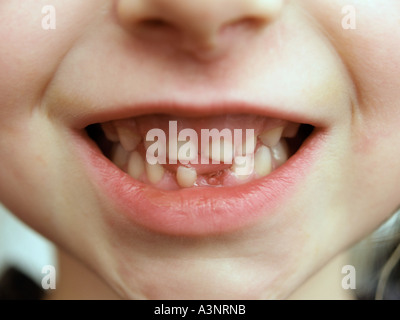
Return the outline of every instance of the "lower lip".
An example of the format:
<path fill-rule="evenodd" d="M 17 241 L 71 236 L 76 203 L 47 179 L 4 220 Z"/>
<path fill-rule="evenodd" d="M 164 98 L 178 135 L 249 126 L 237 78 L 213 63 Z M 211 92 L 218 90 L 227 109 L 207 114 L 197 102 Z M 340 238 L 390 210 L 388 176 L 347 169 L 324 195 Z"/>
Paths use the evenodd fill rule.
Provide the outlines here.
<path fill-rule="evenodd" d="M 94 142 L 81 136 L 76 139 L 78 152 L 83 159 L 92 180 L 102 199 L 109 199 L 114 212 L 124 214 L 133 224 L 154 232 L 177 236 L 200 236 L 213 235 L 230 232 L 254 225 L 262 218 L 270 216 L 286 203 L 289 197 L 294 195 L 298 189 L 299 182 L 303 181 L 312 168 L 318 152 L 321 148 L 324 141 L 324 135 L 320 133 L 314 133 L 303 145 L 299 151 L 294 155 L 282 166 L 266 177 L 246 184 L 233 187 L 193 188 L 170 191 L 159 190 L 135 180 L 115 166 L 112 162 L 103 155 Z M 114 217 L 110 217 L 111 221 L 115 221 Z"/>

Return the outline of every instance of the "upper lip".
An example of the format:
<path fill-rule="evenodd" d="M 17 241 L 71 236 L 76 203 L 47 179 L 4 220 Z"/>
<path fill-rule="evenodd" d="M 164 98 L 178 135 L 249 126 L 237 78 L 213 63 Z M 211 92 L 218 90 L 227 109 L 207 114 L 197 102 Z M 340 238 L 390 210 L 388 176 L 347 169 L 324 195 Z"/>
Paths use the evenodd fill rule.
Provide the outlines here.
<path fill-rule="evenodd" d="M 74 120 L 76 121 L 74 126 L 82 129 L 92 124 L 106 122 L 121 119 L 125 119 L 147 114 L 168 114 L 183 117 L 202 117 L 227 114 L 255 114 L 266 117 L 284 120 L 296 123 L 310 124 L 315 127 L 323 127 L 327 125 L 323 120 L 317 119 L 313 119 L 312 116 L 304 114 L 300 111 L 295 113 L 282 107 L 273 106 L 273 107 L 260 104 L 254 104 L 238 101 L 226 101 L 207 104 L 199 104 L 179 102 L 166 102 L 148 103 L 133 105 L 116 106 L 82 115 Z"/>

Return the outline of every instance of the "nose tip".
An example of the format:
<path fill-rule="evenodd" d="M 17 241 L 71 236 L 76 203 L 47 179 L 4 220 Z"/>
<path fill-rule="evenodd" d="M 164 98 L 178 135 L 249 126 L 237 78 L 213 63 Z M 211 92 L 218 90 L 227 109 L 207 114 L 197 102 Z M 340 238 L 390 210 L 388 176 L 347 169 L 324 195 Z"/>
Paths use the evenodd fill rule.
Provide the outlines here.
<path fill-rule="evenodd" d="M 226 45 L 227 40 L 221 35 L 228 34 L 230 30 L 238 29 L 255 31 L 272 22 L 279 14 L 283 6 L 284 0 L 119 0 L 117 6 L 117 14 L 120 22 L 127 31 L 139 31 L 144 38 L 160 40 L 160 36 L 168 40 L 170 44 L 178 47 L 183 50 L 199 56 L 211 58 L 219 54 Z"/>

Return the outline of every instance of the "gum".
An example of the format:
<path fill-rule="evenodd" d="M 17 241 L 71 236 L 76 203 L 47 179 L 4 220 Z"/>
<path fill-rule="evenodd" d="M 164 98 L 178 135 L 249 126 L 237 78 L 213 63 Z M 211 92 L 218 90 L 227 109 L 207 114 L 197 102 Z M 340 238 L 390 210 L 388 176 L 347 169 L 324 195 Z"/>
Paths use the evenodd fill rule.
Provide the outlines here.
<path fill-rule="evenodd" d="M 231 187 L 247 183 L 254 180 L 262 178 L 256 174 L 254 169 L 250 175 L 246 177 L 237 175 L 229 169 L 233 166 L 231 165 L 223 164 L 215 165 L 209 164 L 210 172 L 208 173 L 199 174 L 193 188 L 200 187 Z M 178 184 L 176 178 L 176 171 L 179 165 L 163 165 L 165 173 L 160 182 L 156 184 L 152 184 L 147 177 L 146 171 L 136 180 L 148 185 L 152 185 L 156 188 L 162 190 L 170 191 L 182 189 Z M 284 163 L 280 158 L 276 159 L 272 157 L 272 171 L 276 170 L 280 166 Z M 126 173 L 127 171 L 127 164 L 120 168 Z M 142 156 L 144 156 L 144 145 L 140 148 Z M 262 145 L 258 142 L 256 150 Z M 187 167 L 195 167 L 195 165 L 184 165 Z"/>

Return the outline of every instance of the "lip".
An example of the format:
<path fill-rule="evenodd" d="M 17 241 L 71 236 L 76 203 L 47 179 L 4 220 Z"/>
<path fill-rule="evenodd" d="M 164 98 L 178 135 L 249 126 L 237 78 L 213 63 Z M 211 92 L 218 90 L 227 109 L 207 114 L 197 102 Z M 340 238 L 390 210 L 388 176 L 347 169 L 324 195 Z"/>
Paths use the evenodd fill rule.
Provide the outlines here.
<path fill-rule="evenodd" d="M 267 106 L 268 108 L 260 104 L 244 102 L 219 102 L 203 104 L 202 103 L 196 104 L 190 103 L 183 100 L 178 102 L 148 103 L 144 103 L 133 106 L 129 105 L 121 106 L 117 107 L 107 106 L 101 111 L 97 110 L 87 114 L 80 114 L 79 117 L 72 115 L 67 116 L 68 121 L 71 126 L 76 129 L 83 129 L 92 124 L 99 123 L 151 114 L 166 114 L 177 115 L 183 117 L 203 117 L 220 115 L 225 114 L 253 114 L 271 118 L 280 119 L 296 123 L 306 123 L 316 127 L 325 127 L 330 125 L 325 119 L 318 118 L 314 118 L 313 115 L 305 114 L 300 111 L 293 112 L 284 108 Z"/>
<path fill-rule="evenodd" d="M 108 159 L 104 156 L 96 144 L 84 134 L 82 130 L 72 131 L 72 136 L 77 153 L 81 159 L 100 199 L 105 199 L 111 206 L 113 214 L 122 214 L 136 226 L 144 228 L 153 232 L 175 236 L 201 236 L 212 235 L 230 232 L 254 225 L 262 218 L 274 215 L 278 208 L 284 206 L 286 201 L 299 190 L 299 183 L 305 180 L 316 161 L 318 152 L 324 145 L 324 130 L 316 128 L 312 135 L 305 140 L 300 149 L 283 165 L 264 178 L 233 187 L 192 188 L 169 191 L 160 190 L 135 180 L 118 168 Z M 188 114 L 192 116 L 210 115 L 225 112 L 233 113 L 240 111 L 234 108 L 217 110 L 213 108 L 190 110 L 179 106 L 173 108 L 162 108 L 163 111 L 173 114 L 185 110 L 183 115 Z M 104 113 L 82 121 L 89 124 L 111 120 L 110 114 Z M 143 109 L 137 108 L 134 115 L 159 113 L 161 109 L 151 108 Z M 112 115 L 113 119 L 133 116 L 131 108 L 129 113 L 122 109 Z M 255 113 L 259 108 L 245 109 L 247 113 Z M 111 221 L 118 218 L 110 216 Z M 269 117 L 275 115 L 270 112 Z"/>

